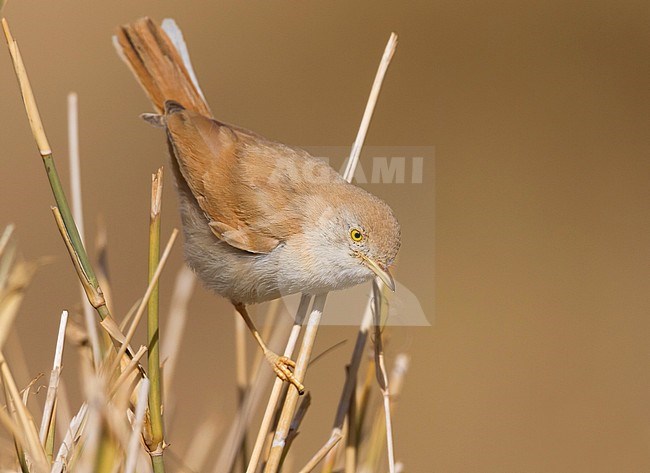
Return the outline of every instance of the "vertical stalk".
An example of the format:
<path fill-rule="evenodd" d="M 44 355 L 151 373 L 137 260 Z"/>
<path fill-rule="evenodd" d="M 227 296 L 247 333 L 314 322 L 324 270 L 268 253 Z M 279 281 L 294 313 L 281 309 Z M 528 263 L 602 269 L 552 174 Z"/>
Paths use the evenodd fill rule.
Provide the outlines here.
<path fill-rule="evenodd" d="M 48 428 L 48 432 L 44 447 L 48 462 L 52 463 L 53 459 L 54 442 L 55 438 L 56 416 L 58 403 L 56 400 L 53 409 L 53 414 L 50 419 L 50 424 Z"/>
<path fill-rule="evenodd" d="M 356 470 L 357 458 L 358 454 L 357 449 L 357 435 L 355 422 L 356 418 L 356 382 L 353 387 L 353 391 L 349 403 L 347 418 L 347 435 L 345 449 L 345 473 L 354 473 Z"/>
<path fill-rule="evenodd" d="M 148 340 L 148 373 L 151 384 L 151 390 L 148 399 L 152 436 L 148 446 L 153 468 L 155 473 L 164 473 L 163 452 L 164 448 L 160 370 L 159 349 L 159 288 L 157 280 L 148 301 L 148 318 L 147 322 Z M 160 252 L 160 231 L 161 223 L 160 214 L 162 201 L 163 171 L 161 167 L 152 177 L 151 210 L 149 232 L 149 261 L 148 266 L 149 282 L 153 279 L 159 264 Z"/>
<path fill-rule="evenodd" d="M 339 402 L 333 426 L 332 435 L 343 430 L 344 425 L 347 415 L 348 423 L 348 435 L 345 449 L 349 448 L 349 442 L 351 438 L 357 438 L 349 432 L 355 431 L 355 419 L 349 417 L 352 405 L 356 403 L 355 395 L 358 372 L 362 359 L 372 321 L 372 309 L 370 301 L 364 314 L 357 336 L 355 345 L 350 362 L 347 367 L 346 381 L 345 381 Z M 328 453 L 325 460 L 322 471 L 324 473 L 330 473 L 333 471 L 339 446 L 337 446 Z"/>
<path fill-rule="evenodd" d="M 81 187 L 81 178 L 79 144 L 78 96 L 73 92 L 68 94 L 67 101 L 68 133 L 69 164 L 70 172 L 70 187 L 72 198 L 72 215 L 77 226 L 81 242 L 85 243 L 84 228 L 83 209 Z M 82 300 L 84 320 L 93 354 L 93 363 L 96 372 L 99 368 L 103 356 L 103 348 L 100 344 L 93 308 L 85 297 L 85 291 L 83 285 L 80 285 Z"/>
<path fill-rule="evenodd" d="M 267 473 L 276 473 L 279 469 L 290 426 L 297 404 L 299 396 L 298 390 L 293 385 L 289 385 L 287 395 L 273 440 L 271 451 L 264 472 Z M 303 382 L 310 359 L 323 310 L 327 297 L 327 293 L 316 296 L 307 323 L 301 347 L 296 361 L 295 376 L 298 381 Z"/>
<path fill-rule="evenodd" d="M 102 321 L 110 315 L 108 308 L 94 272 L 82 242 L 56 168 L 52 152 L 46 136 L 26 70 L 17 43 L 11 34 L 7 21 L 3 17 L 2 26 L 19 84 L 23 101 L 33 135 L 43 162 L 51 189 L 62 218 L 66 233 L 74 250 L 74 258 L 78 259 L 82 273 L 81 277 L 83 286 L 90 303 L 97 311 Z"/>
<path fill-rule="evenodd" d="M 375 305 L 375 311 L 374 338 L 376 377 L 382 394 L 385 418 L 385 430 L 389 473 L 395 473 L 395 465 L 392 422 L 390 404 L 391 406 L 389 380 L 385 364 L 385 360 L 382 335 L 382 327 L 388 315 L 388 305 L 385 294 L 383 290 L 384 286 L 378 277 L 373 280 L 373 298 Z"/>
<path fill-rule="evenodd" d="M 246 392 L 248 387 L 247 360 L 246 347 L 246 326 L 243 319 L 235 309 L 234 313 L 235 319 L 235 335 L 236 357 L 236 375 L 238 402 L 238 409 L 242 409 L 245 401 Z M 248 461 L 248 457 L 247 453 L 248 449 L 246 432 L 244 434 L 240 446 L 241 471 L 245 472 Z M 231 472 L 236 471 L 234 463 Z"/>
<path fill-rule="evenodd" d="M 30 473 L 29 467 L 27 463 L 25 454 L 18 431 L 17 430 L 14 432 L 12 432 L 13 441 L 16 454 L 22 473 Z M 5 400 L 6 409 L 7 413 L 11 415 L 12 420 L 16 421 L 16 414 L 9 394 L 7 390 L 7 386 L 3 383 L 3 387 Z"/>
<path fill-rule="evenodd" d="M 374 110 L 381 88 L 386 73 L 397 45 L 397 37 L 396 33 L 391 33 L 378 68 L 364 112 L 361 123 L 342 177 L 348 182 L 352 181 Z M 264 473 L 275 473 L 279 469 L 289 427 L 297 401 L 298 390 L 289 388 L 277 429 L 275 433 L 269 458 Z M 304 375 L 303 369 L 306 370 L 307 366 L 301 366 L 301 360 L 304 355 L 308 363 L 311 352 L 327 295 L 328 293 L 316 296 L 303 341 L 296 367 L 296 378 L 302 382 Z"/>
<path fill-rule="evenodd" d="M 268 403 L 264 413 L 263 418 L 249 461 L 246 473 L 254 473 L 257 468 L 272 420 L 273 420 L 276 408 L 282 394 L 283 381 L 276 377 Z M 293 352 L 297 343 L 303 321 L 312 298 L 304 293 L 301 297 L 294 322 L 283 355 L 289 358 L 293 357 Z"/>

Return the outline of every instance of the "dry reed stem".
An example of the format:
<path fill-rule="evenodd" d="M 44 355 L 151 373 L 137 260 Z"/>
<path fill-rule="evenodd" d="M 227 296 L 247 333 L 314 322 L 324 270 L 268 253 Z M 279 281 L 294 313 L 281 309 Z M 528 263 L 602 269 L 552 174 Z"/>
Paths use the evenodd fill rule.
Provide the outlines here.
<path fill-rule="evenodd" d="M 139 361 L 144 355 L 147 351 L 147 347 L 143 346 L 140 346 L 139 350 L 135 353 L 132 359 L 130 359 L 127 365 L 125 365 L 120 374 L 117 378 L 112 384 L 111 389 L 109 393 L 109 397 L 113 397 L 121 387 L 124 382 L 130 378 L 133 373 L 137 370 Z"/>
<path fill-rule="evenodd" d="M 70 183 L 72 202 L 72 215 L 77 226 L 80 238 L 82 244 L 85 244 L 85 228 L 83 214 L 83 202 L 82 198 L 79 141 L 78 100 L 78 95 L 73 92 L 68 94 L 67 99 L 68 138 L 70 176 Z M 81 299 L 85 324 L 93 354 L 93 361 L 96 372 L 98 370 L 102 356 L 102 351 L 99 342 L 98 332 L 93 313 L 93 308 L 87 298 L 83 285 L 80 285 L 81 295 Z"/>
<path fill-rule="evenodd" d="M 386 73 L 396 49 L 398 40 L 397 34 L 393 32 L 390 36 L 379 65 L 371 90 L 357 136 L 354 142 L 350 157 L 347 161 L 344 176 L 350 183 L 354 175 L 365 139 L 384 79 Z"/>
<path fill-rule="evenodd" d="M 46 471 L 48 464 L 44 450 L 39 441 L 38 433 L 31 415 L 22 401 L 21 397 L 3 353 L 0 351 L 0 372 L 3 384 L 8 392 L 10 398 L 6 402 L 12 402 L 14 406 L 18 420 L 18 425 L 24 437 L 25 447 L 31 458 L 37 471 Z"/>
<path fill-rule="evenodd" d="M 0 422 L 14 438 L 21 438 L 21 432 L 19 427 L 12 418 L 9 414 L 6 409 L 0 409 Z M 7 401 L 7 408 L 9 403 Z"/>
<path fill-rule="evenodd" d="M 79 440 L 83 438 L 83 442 L 80 449 L 76 451 L 78 456 L 75 459 L 75 473 L 94 473 L 95 465 L 99 450 L 99 445 L 101 441 L 102 419 L 101 409 L 106 402 L 100 394 L 101 390 L 98 386 L 100 381 L 95 374 L 85 383 L 84 388 L 88 406 Z M 68 466 L 63 466 L 67 470 Z"/>
<path fill-rule="evenodd" d="M 15 230 L 15 226 L 12 222 L 5 227 L 0 238 L 0 256 L 1 258 L 7 245 Z"/>
<path fill-rule="evenodd" d="M 112 290 L 108 267 L 108 238 L 106 225 L 104 220 L 100 213 L 96 219 L 96 232 L 94 244 L 97 264 L 97 268 L 96 275 L 99 287 L 101 288 L 109 314 L 114 314 Z M 109 351 L 116 351 L 116 339 L 112 337 L 109 330 L 114 328 L 115 321 L 112 317 L 108 317 L 103 320 L 99 320 L 103 330 L 99 331 L 100 345 L 100 349 L 103 354 Z M 123 339 L 123 331 L 120 327 L 116 334 Z"/>
<path fill-rule="evenodd" d="M 73 418 L 58 451 L 56 458 L 51 470 L 51 473 L 62 473 L 65 465 L 69 463 L 70 458 L 69 457 L 78 443 L 81 436 L 81 430 L 87 418 L 88 408 L 88 403 L 83 403 L 78 412 Z"/>
<path fill-rule="evenodd" d="M 163 366 L 163 398 L 165 401 L 165 412 L 168 413 L 173 409 L 173 400 L 171 388 L 175 372 L 176 365 L 180 351 L 182 336 L 184 332 L 188 314 L 188 307 L 196 282 L 196 278 L 193 272 L 187 266 L 183 265 L 177 274 L 171 299 L 168 319 L 168 325 L 162 335 L 160 352 Z"/>
<path fill-rule="evenodd" d="M 342 432 L 346 416 L 350 409 L 350 405 L 354 403 L 353 395 L 357 381 L 358 372 L 362 359 L 368 337 L 370 327 L 372 323 L 372 311 L 371 302 L 369 301 L 362 319 L 353 351 L 350 362 L 347 367 L 346 378 L 339 401 L 331 435 L 333 436 L 338 432 Z M 323 471 L 332 471 L 336 457 L 338 447 L 329 452 L 324 466 Z M 354 419 L 351 424 L 354 429 Z"/>
<path fill-rule="evenodd" d="M 289 386 L 286 398 L 283 406 L 282 411 L 274 437 L 270 453 L 265 469 L 265 473 L 273 473 L 277 472 L 280 465 L 288 433 L 298 400 L 299 394 L 295 386 Z M 327 294 L 320 294 L 315 297 L 311 312 L 307 320 L 307 324 L 296 362 L 296 366 L 294 371 L 294 375 L 299 382 L 303 382 L 310 359 L 325 303 L 327 298 Z"/>
<path fill-rule="evenodd" d="M 348 182 L 352 181 L 360 155 L 385 75 L 397 45 L 397 37 L 396 33 L 391 33 L 375 77 L 357 136 L 353 145 L 343 176 Z M 274 473 L 278 470 L 289 424 L 295 407 L 297 392 L 289 388 L 288 394 L 274 439 L 269 458 L 265 469 L 265 473 Z M 296 373 L 306 369 L 316 336 L 327 294 L 316 296 L 303 341 L 301 352 L 305 356 L 301 361 L 306 364 L 301 367 L 298 361 L 296 364 Z"/>
<path fill-rule="evenodd" d="M 362 432 L 365 421 L 371 402 L 370 393 L 375 378 L 374 373 L 375 373 L 374 358 L 370 358 L 367 366 L 365 375 L 361 389 L 357 399 L 358 411 L 355 421 L 355 425 L 357 433 L 357 443 L 356 447 L 359 451 L 362 438 Z"/>
<path fill-rule="evenodd" d="M 356 419 L 356 408 L 357 406 L 355 397 L 356 395 L 356 382 L 349 403 L 349 407 L 347 415 L 347 428 L 345 448 L 345 460 L 344 465 L 345 473 L 354 473 L 356 469 L 358 455 L 357 448 L 357 432 L 355 423 Z"/>
<path fill-rule="evenodd" d="M 24 448 L 25 442 L 23 432 L 19 431 L 13 438 L 14 447 L 16 452 L 16 456 L 22 472 L 25 473 L 29 473 L 30 468 L 25 453 Z M 17 416 L 14 406 L 14 403 L 12 402 L 6 385 L 3 384 L 3 390 L 7 412 L 9 413 L 15 421 Z"/>
<path fill-rule="evenodd" d="M 83 357 L 80 361 L 79 371 L 82 388 L 83 398 L 88 405 L 86 416 L 83 420 L 84 424 L 81 428 L 79 442 L 70 454 L 69 464 L 64 466 L 66 471 L 71 469 L 76 473 L 97 473 L 98 467 L 97 461 L 106 445 L 101 438 L 107 433 L 106 426 L 106 410 L 109 400 L 106 391 L 106 383 L 112 381 L 113 376 L 104 376 L 102 371 L 96 373 L 89 358 Z M 115 356 L 114 351 L 110 351 L 102 364 L 106 366 L 111 356 Z M 111 402 L 120 403 L 119 399 Z"/>
<path fill-rule="evenodd" d="M 94 391 L 89 394 L 90 404 L 94 411 L 100 418 L 100 427 L 98 447 L 93 459 L 94 465 L 93 473 L 104 471 L 108 472 L 115 471 L 114 468 L 123 467 L 126 454 L 129 448 L 129 442 L 133 429 L 132 423 L 135 422 L 135 417 L 131 410 L 131 399 L 134 399 L 133 404 L 137 405 L 139 401 L 137 390 L 137 384 L 140 380 L 137 372 L 132 371 L 131 382 L 118 391 L 117 395 L 110 401 L 107 394 L 110 388 L 110 381 L 101 377 L 95 380 L 90 386 L 94 386 Z M 90 374 L 94 376 L 90 370 L 91 366 L 87 364 Z"/>
<path fill-rule="evenodd" d="M 32 264 L 21 263 L 14 266 L 7 276 L 5 283 L 5 287 L 0 291 L 0 351 L 3 349 L 6 339 L 9 334 L 10 328 L 17 315 L 19 307 L 24 297 L 25 291 L 35 272 L 36 266 Z"/>
<path fill-rule="evenodd" d="M 68 316 L 68 311 L 62 311 L 54 356 L 53 365 L 47 390 L 47 394 L 42 417 L 39 434 L 39 439 L 42 445 L 45 446 L 49 431 L 51 429 L 60 376 L 62 365 L 62 360 Z"/>
<path fill-rule="evenodd" d="M 328 439 L 328 440 L 300 471 L 299 473 L 308 473 L 312 471 L 318 464 L 337 444 L 341 440 L 342 436 L 342 432 L 337 432 Z"/>
<path fill-rule="evenodd" d="M 388 460 L 389 473 L 395 473 L 395 463 L 391 409 L 389 380 L 385 364 L 385 360 L 383 346 L 382 332 L 383 322 L 387 317 L 388 304 L 385 295 L 385 286 L 379 278 L 373 279 L 373 296 L 375 311 L 374 338 L 376 374 L 378 383 L 382 394 L 385 419 L 387 452 Z"/>
<path fill-rule="evenodd" d="M 128 453 L 130 439 L 133 433 L 133 425 L 136 420 L 135 409 L 139 403 L 141 393 L 139 389 L 143 381 L 150 381 L 147 379 L 140 379 L 134 372 L 133 381 L 126 389 L 119 392 L 112 402 L 107 401 L 103 408 L 103 414 L 106 420 L 106 424 L 111 436 L 120 444 L 121 449 L 118 449 L 119 453 L 125 455 Z M 104 386 L 104 394 L 108 387 Z M 140 430 L 138 435 L 142 435 L 142 430 Z M 147 401 L 145 395 L 145 407 Z"/>
<path fill-rule="evenodd" d="M 134 473 L 136 468 L 138 457 L 141 434 L 144 422 L 144 419 L 148 401 L 148 396 L 150 385 L 149 379 L 142 379 L 138 392 L 138 398 L 135 410 L 135 418 L 133 422 L 133 429 L 128 444 L 124 473 Z"/>
<path fill-rule="evenodd" d="M 361 151 L 386 73 L 397 46 L 398 36 L 393 32 L 390 36 L 386 46 L 375 77 L 360 127 L 344 172 L 344 177 L 348 182 L 352 181 L 360 157 Z M 356 383 L 358 369 L 367 338 L 370 321 L 370 303 L 369 301 L 357 338 L 346 380 L 338 406 L 332 435 L 342 428 L 351 398 L 351 394 Z M 324 472 L 332 471 L 335 459 L 336 451 L 330 451 L 323 469 Z"/>
<path fill-rule="evenodd" d="M 101 214 L 97 216 L 96 223 L 96 232 L 94 244 L 97 264 L 97 277 L 99 285 L 102 289 L 110 313 L 114 313 L 112 303 L 113 299 L 112 294 L 112 290 L 110 282 L 108 264 L 108 237 L 106 224 Z"/>
<path fill-rule="evenodd" d="M 6 19 L 2 18 L 2 26 L 19 84 L 24 105 L 30 126 L 45 168 L 49 183 L 58 208 L 65 232 L 64 239 L 67 238 L 70 245 L 68 249 L 73 249 L 71 256 L 76 266 L 87 297 L 89 301 L 97 311 L 102 320 L 110 316 L 104 297 L 82 242 L 58 174 L 52 152 L 47 139 L 26 70 L 17 43 L 12 37 Z"/>
<path fill-rule="evenodd" d="M 387 453 L 389 469 L 389 473 L 395 473 L 395 461 L 394 446 L 392 422 L 390 394 L 388 388 L 387 388 L 382 391 L 383 404 L 385 416 L 386 435 Z M 380 364 L 383 375 L 387 383 L 388 378 L 383 360 L 383 351 L 380 356 L 382 360 Z"/>
<path fill-rule="evenodd" d="M 2 17 L 2 25 L 9 50 L 19 82 L 21 92 L 34 138 L 40 153 L 43 156 L 51 153 L 51 149 L 45 133 L 44 129 L 25 67 L 16 42 L 12 36 L 6 19 Z"/>
<path fill-rule="evenodd" d="M 123 333 L 131 321 L 133 317 L 142 303 L 142 298 L 138 298 L 131 306 L 126 314 L 120 322 L 118 329 L 120 333 Z M 124 339 L 122 336 L 122 340 Z"/>
<path fill-rule="evenodd" d="M 108 311 L 102 291 L 97 284 L 93 284 L 85 271 L 82 256 L 72 240 L 65 223 L 63 215 L 58 207 L 54 206 L 51 209 L 55 218 L 55 222 L 68 252 L 74 267 L 90 301 L 103 315 L 100 324 L 115 342 L 123 344 L 126 338 L 119 328 L 119 327 Z M 127 346 L 129 356 L 133 357 L 133 351 Z"/>
<path fill-rule="evenodd" d="M 64 438 L 72 421 L 72 416 L 69 398 L 67 392 L 67 388 L 64 380 L 60 379 L 57 391 L 56 406 L 55 405 L 56 413 L 56 428 L 55 432 L 61 439 Z M 54 460 L 54 444 L 52 447 L 52 460 Z"/>
<path fill-rule="evenodd" d="M 259 365 L 257 371 L 252 374 L 253 382 L 247 392 L 242 408 L 238 411 L 229 431 L 218 458 L 213 471 L 216 473 L 230 471 L 234 463 L 240 442 L 248 427 L 252 416 L 261 401 L 271 377 L 279 381 L 272 371 L 265 366 Z M 272 349 L 280 344 L 286 335 L 284 329 L 284 321 L 274 326 L 273 333 L 268 345 Z M 292 335 L 294 331 L 292 327 Z"/>
<path fill-rule="evenodd" d="M 85 230 L 83 214 L 80 164 L 79 141 L 78 101 L 77 93 L 71 92 L 67 97 L 68 141 L 70 173 L 70 182 L 72 201 L 72 211 L 82 242 L 85 242 Z"/>
<path fill-rule="evenodd" d="M 11 238 L 14 230 L 13 224 L 9 224 L 5 229 L 0 237 L 0 306 L 7 293 L 7 286 L 9 282 L 9 277 L 14 267 L 14 264 L 16 252 L 16 244 L 15 240 Z M 9 328 L 9 324 L 0 317 L 0 349 L 2 349 L 3 344 L 8 332 L 8 328 L 3 331 L 3 323 Z"/>
<path fill-rule="evenodd" d="M 48 427 L 48 432 L 47 436 L 45 440 L 44 448 L 48 462 L 51 463 L 53 458 L 54 445 L 56 429 L 57 408 L 58 404 L 57 400 L 55 399 L 53 410 L 54 415 L 51 416 L 50 424 Z"/>
<path fill-rule="evenodd" d="M 94 291 L 91 287 L 81 261 L 68 232 L 61 210 L 56 206 L 52 206 L 51 210 L 53 213 L 57 227 L 63 239 L 75 269 L 86 293 Z"/>
<path fill-rule="evenodd" d="M 31 392 L 32 387 L 34 386 L 43 375 L 43 373 L 41 373 L 32 379 L 31 379 L 27 386 L 21 391 L 22 398 L 22 402 L 25 406 L 26 408 L 28 405 L 29 395 Z"/>
<path fill-rule="evenodd" d="M 263 417 L 249 462 L 246 473 L 253 473 L 256 471 L 258 464 L 271 423 L 273 419 L 277 404 L 282 392 L 283 381 L 276 377 Z M 302 294 L 292 328 L 282 356 L 292 358 L 299 336 L 304 319 L 312 297 Z"/>
<path fill-rule="evenodd" d="M 292 443 L 298 435 L 300 426 L 306 415 L 308 410 L 311 405 L 311 393 L 308 392 L 300 398 L 300 401 L 290 425 L 289 431 L 287 435 L 283 456 L 281 462 L 281 466 L 285 462 L 287 454 L 290 448 Z"/>
<path fill-rule="evenodd" d="M 372 473 L 378 470 L 382 453 L 386 439 L 386 430 L 385 417 L 378 414 L 375 417 L 371 430 L 367 437 L 369 443 L 368 450 L 365 456 L 363 464 L 359 466 L 358 473 Z M 393 405 L 401 392 L 409 364 L 409 357 L 404 354 L 397 354 L 390 377 L 391 381 L 389 391 L 391 402 Z"/>

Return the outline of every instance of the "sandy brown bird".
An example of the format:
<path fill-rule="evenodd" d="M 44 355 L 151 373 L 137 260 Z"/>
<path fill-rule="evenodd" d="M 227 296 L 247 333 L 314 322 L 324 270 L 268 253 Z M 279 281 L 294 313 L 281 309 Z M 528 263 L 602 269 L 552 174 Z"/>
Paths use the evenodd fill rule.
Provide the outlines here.
<path fill-rule="evenodd" d="M 244 319 L 278 376 L 291 382 L 302 392 L 303 387 L 292 375 L 293 361 L 277 355 L 268 349 L 246 311 L 246 305 L 297 293 L 317 294 L 353 286 L 377 276 L 394 290 L 394 282 L 388 270 L 400 247 L 400 227 L 390 208 L 380 199 L 345 181 L 334 169 L 300 149 L 271 141 L 253 132 L 215 120 L 196 81 L 180 32 L 173 21 L 166 20 L 161 28 L 146 17 L 119 29 L 116 38 L 117 49 L 151 100 L 157 113 L 143 115 L 146 120 L 165 129 L 178 188 L 187 262 L 207 287 L 230 300 Z"/>

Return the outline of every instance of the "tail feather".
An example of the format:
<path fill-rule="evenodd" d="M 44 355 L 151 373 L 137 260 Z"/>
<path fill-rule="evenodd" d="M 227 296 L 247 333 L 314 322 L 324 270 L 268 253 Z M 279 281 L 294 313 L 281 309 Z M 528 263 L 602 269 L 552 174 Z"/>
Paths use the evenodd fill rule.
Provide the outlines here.
<path fill-rule="evenodd" d="M 213 117 L 195 78 L 181 33 L 173 21 L 166 21 L 162 28 L 148 18 L 142 18 L 131 24 L 120 26 L 114 42 L 119 55 L 126 62 L 153 104 L 158 113 L 164 113 L 165 101 L 172 100 L 178 102 L 184 107 L 208 117 Z M 172 34 L 171 40 L 165 29 Z"/>
<path fill-rule="evenodd" d="M 161 24 L 162 28 L 168 36 L 174 45 L 174 46 L 182 58 L 185 67 L 195 87 L 205 102 L 205 97 L 200 87 L 191 62 L 188 49 L 181 31 L 174 19 L 170 18 L 165 18 Z"/>

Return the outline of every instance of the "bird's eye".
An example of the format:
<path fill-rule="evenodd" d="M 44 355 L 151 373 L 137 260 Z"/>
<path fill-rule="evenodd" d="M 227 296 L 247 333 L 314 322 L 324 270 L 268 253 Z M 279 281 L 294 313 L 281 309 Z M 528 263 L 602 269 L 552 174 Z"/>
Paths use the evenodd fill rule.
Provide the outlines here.
<path fill-rule="evenodd" d="M 359 242 L 363 240 L 363 235 L 361 231 L 358 229 L 354 228 L 350 230 L 350 235 L 351 239 L 355 242 Z"/>

